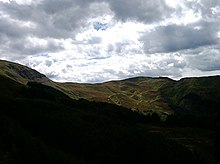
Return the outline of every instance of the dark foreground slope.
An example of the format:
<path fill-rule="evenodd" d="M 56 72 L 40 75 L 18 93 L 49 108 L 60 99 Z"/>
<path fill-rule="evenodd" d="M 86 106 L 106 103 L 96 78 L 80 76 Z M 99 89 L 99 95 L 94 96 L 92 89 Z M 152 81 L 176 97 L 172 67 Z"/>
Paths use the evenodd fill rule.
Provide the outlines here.
<path fill-rule="evenodd" d="M 138 125 L 147 122 L 146 118 L 136 113 L 121 107 L 110 104 L 102 103 L 90 102 L 86 100 L 73 100 L 61 92 L 51 87 L 34 82 L 29 82 L 26 86 L 16 82 L 4 76 L 0 76 L 1 91 L 0 98 L 1 107 L 0 114 L 0 163 L 19 163 L 23 164 L 36 163 L 92 163 L 194 163 L 199 161 L 197 156 L 184 147 L 174 141 L 168 140 L 159 135 L 149 133 L 145 128 Z"/>

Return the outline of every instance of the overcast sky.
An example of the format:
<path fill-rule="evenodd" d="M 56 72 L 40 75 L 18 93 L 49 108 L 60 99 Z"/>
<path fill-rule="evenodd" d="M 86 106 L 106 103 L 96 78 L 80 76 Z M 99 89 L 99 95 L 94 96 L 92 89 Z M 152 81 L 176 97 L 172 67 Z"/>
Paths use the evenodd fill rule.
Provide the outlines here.
<path fill-rule="evenodd" d="M 220 0 L 0 0 L 0 59 L 3 59 L 21 63 L 37 70 L 46 75 L 53 80 L 58 81 L 85 82 L 101 82 L 111 80 L 121 79 L 138 76 L 148 76 L 153 77 L 164 76 L 176 79 L 184 77 L 195 76 L 220 75 Z"/>

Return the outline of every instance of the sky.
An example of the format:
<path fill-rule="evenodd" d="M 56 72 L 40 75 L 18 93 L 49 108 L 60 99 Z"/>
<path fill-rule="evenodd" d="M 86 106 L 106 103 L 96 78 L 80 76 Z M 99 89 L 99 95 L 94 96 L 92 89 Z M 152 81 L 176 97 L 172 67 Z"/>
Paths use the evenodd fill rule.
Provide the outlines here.
<path fill-rule="evenodd" d="M 20 63 L 30 67 L 44 74 L 51 79 L 57 81 L 62 82 L 97 83 L 112 80 L 116 80 L 139 76 L 156 77 L 162 76 L 177 79 L 194 76 L 205 76 L 220 75 L 220 0 L 0 0 L 0 59 L 7 60 Z"/>

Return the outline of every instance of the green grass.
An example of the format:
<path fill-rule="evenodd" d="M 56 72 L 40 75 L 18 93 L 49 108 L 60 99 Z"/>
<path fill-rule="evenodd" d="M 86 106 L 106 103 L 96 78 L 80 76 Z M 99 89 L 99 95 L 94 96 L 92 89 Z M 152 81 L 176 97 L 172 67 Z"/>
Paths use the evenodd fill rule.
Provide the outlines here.
<path fill-rule="evenodd" d="M 145 78 L 143 77 L 139 78 L 135 78 L 119 81 L 115 81 L 98 84 L 85 84 L 69 83 L 57 84 L 66 91 L 63 91 L 71 97 L 75 99 L 83 98 L 92 101 L 92 100 L 112 103 L 114 104 L 123 106 L 128 108 L 132 108 L 138 110 L 142 112 L 146 111 L 150 109 L 154 109 L 168 114 L 172 113 L 172 110 L 161 97 L 159 89 L 166 83 L 168 83 L 171 81 L 169 79 L 161 78 Z"/>

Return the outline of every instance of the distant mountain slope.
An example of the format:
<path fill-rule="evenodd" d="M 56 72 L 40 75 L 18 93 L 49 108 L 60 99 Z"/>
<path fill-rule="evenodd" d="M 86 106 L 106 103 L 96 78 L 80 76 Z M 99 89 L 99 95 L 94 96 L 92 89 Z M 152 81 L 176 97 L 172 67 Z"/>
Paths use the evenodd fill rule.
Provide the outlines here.
<path fill-rule="evenodd" d="M 112 81 L 104 83 L 96 84 L 62 83 L 58 85 L 71 97 L 76 99 L 80 98 L 84 98 L 90 100 L 100 101 L 107 102 L 115 104 L 129 108 L 140 112 L 145 113 L 149 111 L 154 111 L 159 112 L 165 114 L 171 114 L 175 113 L 182 114 L 192 114 L 197 115 L 216 114 L 220 114 L 219 105 L 220 107 L 220 76 L 213 76 L 211 77 L 185 78 L 178 81 L 175 81 L 168 78 L 155 78 L 139 77 L 117 81 Z"/>
<path fill-rule="evenodd" d="M 44 75 L 30 68 L 14 63 L 0 60 L 0 75 L 7 77 L 21 84 L 26 84 L 29 80 L 50 86 L 61 91 L 73 99 L 86 99 L 90 101 L 103 102 L 111 103 L 144 113 L 148 113 L 149 111 L 158 112 L 167 115 L 175 113 L 184 114 L 193 114 L 200 115 L 209 113 L 210 114 L 219 114 L 218 106 L 220 106 L 220 76 L 193 78 L 185 78 L 178 81 L 175 81 L 168 78 L 159 78 L 139 77 L 116 81 L 112 81 L 103 83 L 93 84 L 67 83 L 61 83 L 53 82 Z"/>
<path fill-rule="evenodd" d="M 162 96 L 168 103 L 176 113 L 184 114 L 203 115 L 210 115 L 208 114 L 216 115 L 220 115 L 220 76 L 213 76 L 211 77 L 187 78 L 181 79 L 180 81 L 169 84 L 164 85 L 160 90 Z"/>
<path fill-rule="evenodd" d="M 172 80 L 167 78 L 154 78 L 139 77 L 135 78 L 118 81 L 113 81 L 97 84 L 89 84 L 67 83 L 62 83 L 58 85 L 71 97 L 76 99 L 80 98 L 84 98 L 90 100 L 106 102 L 111 103 L 129 108 L 133 110 L 137 110 L 141 112 L 145 112 L 151 110 L 169 114 L 173 112 L 172 111 L 162 97 L 161 97 L 159 89 L 167 83 L 172 83 Z"/>

